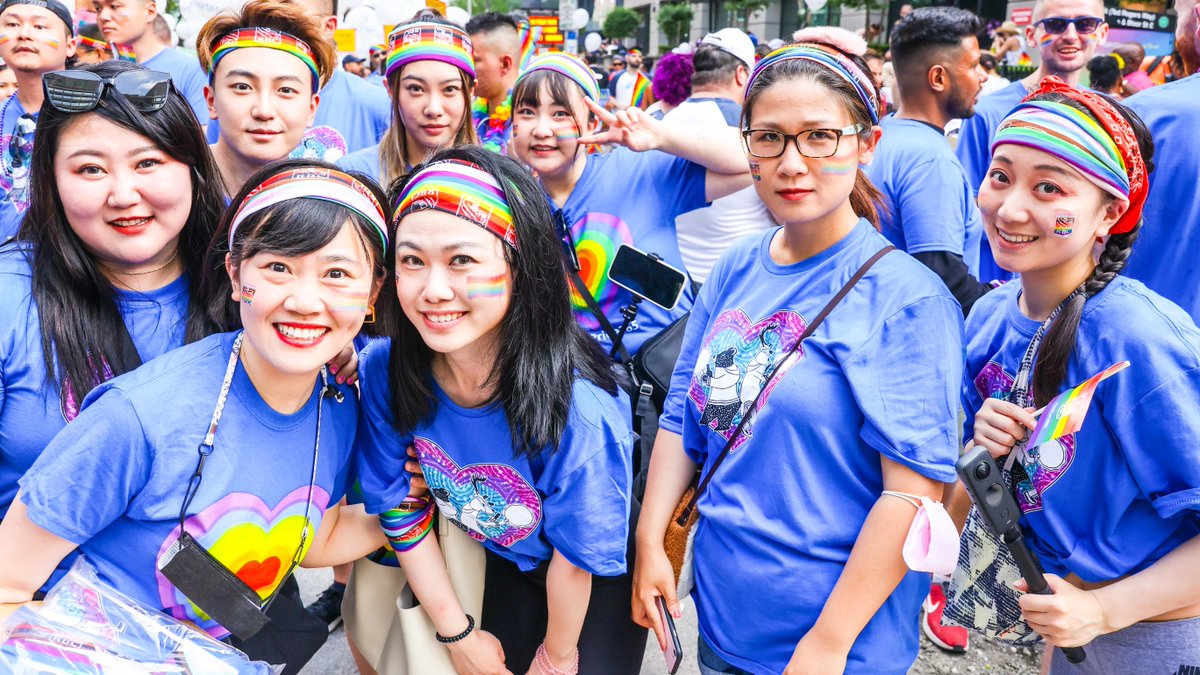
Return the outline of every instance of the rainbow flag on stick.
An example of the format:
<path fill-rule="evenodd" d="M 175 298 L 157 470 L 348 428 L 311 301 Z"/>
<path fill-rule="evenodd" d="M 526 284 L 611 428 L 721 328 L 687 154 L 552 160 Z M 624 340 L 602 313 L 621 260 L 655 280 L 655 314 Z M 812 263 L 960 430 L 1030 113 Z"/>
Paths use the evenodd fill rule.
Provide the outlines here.
<path fill-rule="evenodd" d="M 650 103 L 652 95 L 650 89 L 651 81 L 642 71 L 637 71 L 631 102 L 633 106 L 644 108 Z"/>
<path fill-rule="evenodd" d="M 519 36 L 521 40 L 521 48 L 518 67 L 518 72 L 522 72 L 528 67 L 529 63 L 536 54 L 537 48 L 537 42 L 541 39 L 543 29 L 539 26 L 536 27 L 530 26 L 529 22 L 522 20 L 519 25 Z"/>
<path fill-rule="evenodd" d="M 1122 361 L 1111 366 L 1090 378 L 1082 384 L 1057 396 L 1038 412 L 1040 416 L 1037 425 L 1031 434 L 1026 446 L 1032 448 L 1077 431 L 1081 428 L 1096 388 L 1101 381 L 1129 367 L 1130 361 Z"/>

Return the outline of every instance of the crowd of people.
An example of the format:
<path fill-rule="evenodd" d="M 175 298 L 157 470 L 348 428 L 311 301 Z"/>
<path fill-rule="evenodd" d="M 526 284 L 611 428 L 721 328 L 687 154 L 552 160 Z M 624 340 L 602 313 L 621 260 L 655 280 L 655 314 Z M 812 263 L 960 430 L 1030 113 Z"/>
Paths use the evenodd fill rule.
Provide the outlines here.
<path fill-rule="evenodd" d="M 1200 668 L 1200 419 L 1200 294 L 1189 257 L 1200 246 L 1197 129 L 1200 107 L 1200 5 L 1177 0 L 1177 78 L 1159 85 L 1140 45 L 1109 45 L 1101 0 L 1037 0 L 1028 26 L 1001 24 L 989 37 L 981 17 L 957 7 L 906 8 L 881 51 L 842 28 L 807 28 L 768 43 L 729 27 L 656 59 L 610 41 L 594 54 L 538 53 L 522 15 L 478 14 L 463 27 L 424 9 L 363 56 L 336 54 L 337 0 L 253 0 L 209 18 L 190 53 L 173 46 L 157 0 L 94 0 L 95 25 L 79 25 L 61 0 L 2 0 L 0 26 L 0 238 L 0 604 L 41 599 L 82 556 L 111 587 L 263 660 L 297 673 L 343 615 L 360 672 L 398 672 L 419 653 L 423 673 L 637 674 L 650 635 L 666 650 L 685 589 L 696 603 L 702 674 L 908 673 L 923 631 L 942 650 L 966 652 L 971 633 L 1043 647 L 1045 673 L 1185 673 Z M 985 536 L 954 464 L 977 447 L 998 461 L 1051 594 L 1031 593 Z M 1130 368 L 1099 385 L 1079 430 L 1031 445 L 1030 434 L 1058 395 L 1125 360 Z M 306 611 L 292 573 L 296 567 L 335 567 L 334 584 Z M 1038 67 L 1012 83 L 996 71 L 1035 44 Z M 683 504 L 697 513 L 681 572 L 674 538 Z M 1064 648 L 1084 647 L 1087 660 L 1069 664 Z M 412 611 L 430 628 L 414 635 Z"/>

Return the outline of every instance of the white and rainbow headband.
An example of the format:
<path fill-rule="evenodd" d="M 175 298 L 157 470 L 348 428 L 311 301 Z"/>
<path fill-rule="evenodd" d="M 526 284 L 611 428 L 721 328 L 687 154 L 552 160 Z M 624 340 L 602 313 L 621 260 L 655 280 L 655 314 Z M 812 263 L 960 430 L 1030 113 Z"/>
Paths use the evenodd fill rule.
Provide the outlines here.
<path fill-rule="evenodd" d="M 385 73 L 389 78 L 394 72 L 410 62 L 428 60 L 440 61 L 461 69 L 474 81 L 476 74 L 474 63 L 472 42 L 466 32 L 457 26 L 427 21 L 418 21 L 395 28 L 389 36 L 389 54 L 386 62 Z"/>
<path fill-rule="evenodd" d="M 395 217 L 396 223 L 413 212 L 433 209 L 456 216 L 487 230 L 515 249 L 517 242 L 512 211 L 496 178 L 474 163 L 456 159 L 449 159 L 427 165 L 411 177 L 399 198 Z"/>
<path fill-rule="evenodd" d="M 557 73 L 566 77 L 580 86 L 586 96 L 595 102 L 599 103 L 600 95 L 599 88 L 593 71 L 579 58 L 564 52 L 547 52 L 533 57 L 527 66 L 521 72 L 517 80 L 518 83 L 533 72 L 545 70 Z"/>
<path fill-rule="evenodd" d="M 257 27 L 246 27 L 237 29 L 223 36 L 213 49 L 209 74 L 210 85 L 219 62 L 230 53 L 238 49 L 247 48 L 265 48 L 278 50 L 292 55 L 301 60 L 311 71 L 314 95 L 320 88 L 320 79 L 319 72 L 312 49 L 304 40 L 285 32 L 269 28 Z"/>
<path fill-rule="evenodd" d="M 388 251 L 387 218 L 380 202 L 362 182 L 347 174 L 336 170 L 320 168 L 299 168 L 285 171 L 271 177 L 252 190 L 242 202 L 231 223 L 229 234 L 229 247 L 232 252 L 237 227 L 250 216 L 291 199 L 313 199 L 339 204 L 367 219 L 378 233 L 384 251 Z"/>
<path fill-rule="evenodd" d="M 746 85 L 747 94 L 762 73 L 779 62 L 790 60 L 804 60 L 823 66 L 851 85 L 865 105 L 873 124 L 879 124 L 879 108 L 874 85 L 869 76 L 848 57 L 837 49 L 818 43 L 802 43 L 781 47 L 761 59 L 755 67 Z"/>

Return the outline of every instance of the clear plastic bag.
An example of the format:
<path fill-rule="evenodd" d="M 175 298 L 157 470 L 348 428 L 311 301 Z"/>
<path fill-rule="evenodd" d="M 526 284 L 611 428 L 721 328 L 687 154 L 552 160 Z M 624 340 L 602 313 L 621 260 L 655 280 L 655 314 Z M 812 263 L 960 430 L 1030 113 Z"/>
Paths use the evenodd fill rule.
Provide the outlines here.
<path fill-rule="evenodd" d="M 81 556 L 70 571 L 50 592 L 37 610 L 25 606 L 13 613 L 0 629 L 0 672 L 35 675 L 114 673 L 167 675 L 201 673 L 216 675 L 272 675 L 278 671 L 264 663 L 251 661 L 241 652 L 132 599 L 100 581 L 94 569 Z"/>

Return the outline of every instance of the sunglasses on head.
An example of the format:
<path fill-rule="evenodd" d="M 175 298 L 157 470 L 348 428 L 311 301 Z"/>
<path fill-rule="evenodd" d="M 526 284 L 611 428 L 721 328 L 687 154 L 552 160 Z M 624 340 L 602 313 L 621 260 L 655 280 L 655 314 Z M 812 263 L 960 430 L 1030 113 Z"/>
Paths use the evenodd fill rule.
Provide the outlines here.
<path fill-rule="evenodd" d="M 141 113 L 156 112 L 164 107 L 172 87 L 170 73 L 138 69 L 122 72 L 111 78 L 104 78 L 92 72 L 79 70 L 65 70 L 48 73 L 43 76 L 43 86 L 46 100 L 54 109 L 67 113 L 80 113 L 92 110 L 99 104 L 108 88 L 113 88 Z"/>
<path fill-rule="evenodd" d="M 1092 34 L 1104 23 L 1103 17 L 1089 16 L 1072 18 L 1060 17 L 1050 17 L 1044 18 L 1037 22 L 1048 34 L 1062 34 L 1066 32 L 1069 25 L 1074 24 L 1076 32 L 1080 34 Z"/>

